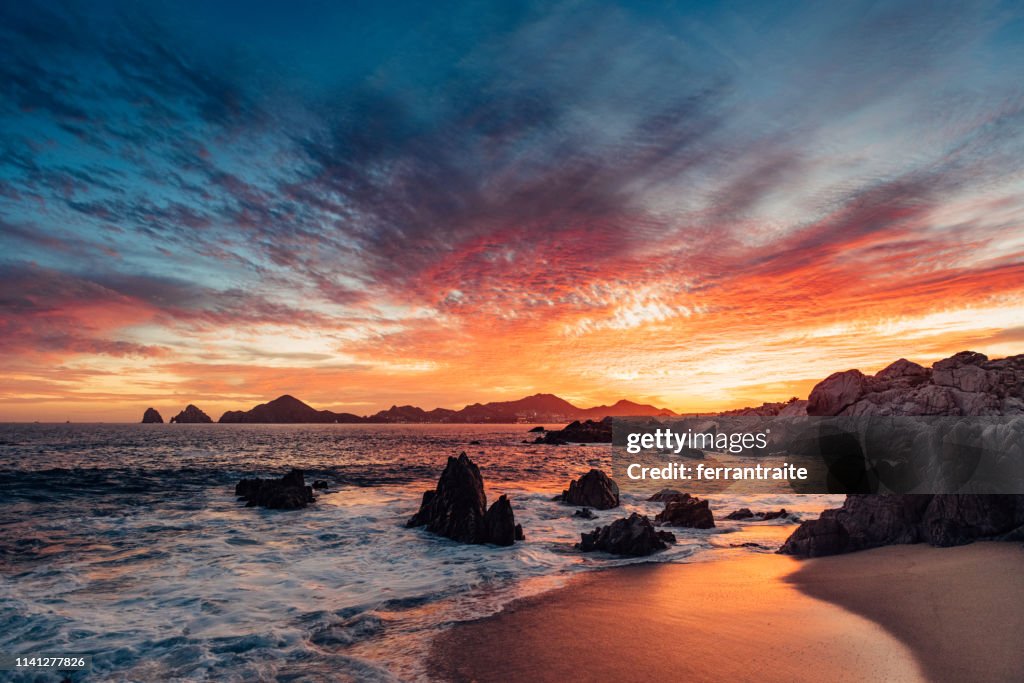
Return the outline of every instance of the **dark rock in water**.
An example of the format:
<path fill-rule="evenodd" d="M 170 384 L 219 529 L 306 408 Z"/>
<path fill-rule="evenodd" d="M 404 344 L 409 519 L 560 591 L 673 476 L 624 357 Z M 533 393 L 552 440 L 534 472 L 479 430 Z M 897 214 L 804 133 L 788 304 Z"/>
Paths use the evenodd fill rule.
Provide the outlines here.
<path fill-rule="evenodd" d="M 584 507 L 575 511 L 572 515 L 575 517 L 589 520 L 597 518 L 596 517 L 595 513 L 589 508 Z"/>
<path fill-rule="evenodd" d="M 160 413 L 155 408 L 149 407 L 144 413 L 141 423 L 145 424 L 152 423 L 163 423 L 164 421 Z"/>
<path fill-rule="evenodd" d="M 600 551 L 629 556 L 645 556 L 666 548 L 668 543 L 675 543 L 675 536 L 668 532 L 658 531 L 647 517 L 633 513 L 627 518 L 621 518 L 606 526 L 596 528 L 594 532 L 581 534 L 581 542 L 576 546 L 583 552 Z"/>
<path fill-rule="evenodd" d="M 511 546 L 517 539 L 517 534 L 522 539 L 522 528 L 515 523 L 513 510 L 511 504 L 506 495 L 502 495 L 484 514 L 484 525 L 487 542 L 502 546 Z"/>
<path fill-rule="evenodd" d="M 505 494 L 487 510 L 483 482 L 478 467 L 463 452 L 458 458 L 450 457 L 434 491 L 425 491 L 419 511 L 407 522 L 407 527 L 426 526 L 429 531 L 463 543 L 509 545 L 524 538 L 521 526 L 516 524 L 510 501 Z"/>
<path fill-rule="evenodd" d="M 247 507 L 260 506 L 272 509 L 297 509 L 304 508 L 310 503 L 315 502 L 311 487 L 305 485 L 303 470 L 293 469 L 281 479 L 243 479 L 236 485 L 235 495 L 247 501 Z"/>
<path fill-rule="evenodd" d="M 702 500 L 684 493 L 673 497 L 666 501 L 666 508 L 655 516 L 655 522 L 665 525 L 703 529 L 712 528 L 716 525 L 707 500 Z"/>
<path fill-rule="evenodd" d="M 737 548 L 749 548 L 763 550 L 770 550 L 769 547 L 759 543 L 753 542 L 744 542 L 742 543 L 734 543 L 730 544 L 730 547 Z"/>
<path fill-rule="evenodd" d="M 592 469 L 577 480 L 571 481 L 568 489 L 563 491 L 560 497 L 555 499 L 571 505 L 591 507 L 601 510 L 617 507 L 620 502 L 619 489 L 616 483 L 602 471 L 597 469 Z"/>
<path fill-rule="evenodd" d="M 776 519 L 795 516 L 784 508 L 777 511 L 766 511 L 754 513 L 748 508 L 742 508 L 734 511 L 724 518 L 730 520 L 770 521 Z"/>
<path fill-rule="evenodd" d="M 527 431 L 531 433 L 542 433 L 546 431 L 545 427 L 543 426 L 536 426 Z"/>
<path fill-rule="evenodd" d="M 312 485 L 313 490 L 322 490 L 328 488 L 328 483 L 324 480 L 315 480 Z"/>
<path fill-rule="evenodd" d="M 563 445 L 569 443 L 612 443 L 612 418 L 606 418 L 599 421 L 588 420 L 584 421 L 575 421 L 560 430 L 546 432 L 543 437 L 539 437 L 534 443 L 542 443 L 554 445 Z"/>
<path fill-rule="evenodd" d="M 888 545 L 924 542 L 937 546 L 949 546 L 966 544 L 979 539 L 992 539 L 1024 533 L 1024 496 L 1005 495 L 950 494 L 944 495 L 849 495 L 841 508 L 824 511 L 819 519 L 805 522 L 791 535 L 779 553 L 811 557 L 837 554 Z"/>
<path fill-rule="evenodd" d="M 478 440 L 472 440 L 467 443 L 470 445 L 480 445 L 481 442 Z"/>
<path fill-rule="evenodd" d="M 683 493 L 673 489 L 666 488 L 654 494 L 647 499 L 648 502 L 664 502 L 684 495 Z"/>
<path fill-rule="evenodd" d="M 212 419 L 205 413 L 194 405 L 189 404 L 185 409 L 175 416 L 171 418 L 170 423 L 212 423 Z"/>

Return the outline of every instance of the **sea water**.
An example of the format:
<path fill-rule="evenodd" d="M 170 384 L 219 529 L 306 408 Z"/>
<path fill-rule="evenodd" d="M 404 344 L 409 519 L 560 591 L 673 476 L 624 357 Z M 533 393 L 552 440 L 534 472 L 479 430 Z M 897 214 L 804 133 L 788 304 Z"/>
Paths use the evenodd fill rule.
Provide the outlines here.
<path fill-rule="evenodd" d="M 591 467 L 610 468 L 607 445 L 534 446 L 528 425 L 32 425 L 0 425 L 0 653 L 15 655 L 91 654 L 92 668 L 74 680 L 414 680 L 422 678 L 432 636 L 454 623 L 495 613 L 512 600 L 555 588 L 578 572 L 642 561 L 675 562 L 710 561 L 739 553 L 773 551 L 782 538 L 770 528 L 785 521 L 748 525 L 720 520 L 735 507 L 786 508 L 806 518 L 841 502 L 842 496 L 709 496 L 719 526 L 712 530 L 672 529 L 680 542 L 648 558 L 626 559 L 575 550 L 580 534 L 634 511 L 652 516 L 664 506 L 624 493 L 621 509 L 599 512 L 595 521 L 572 517 L 573 509 L 550 499 Z M 480 466 L 490 501 L 507 492 L 528 540 L 509 548 L 463 545 L 403 525 L 417 509 L 423 490 L 433 487 L 448 457 L 464 451 Z M 307 481 L 326 479 L 331 490 L 304 511 L 275 511 L 244 507 L 232 493 L 239 477 L 281 475 L 293 467 L 305 469 Z M 727 541 L 739 529 L 747 546 Z M 30 674 L 23 680 L 48 680 L 45 675 Z"/>

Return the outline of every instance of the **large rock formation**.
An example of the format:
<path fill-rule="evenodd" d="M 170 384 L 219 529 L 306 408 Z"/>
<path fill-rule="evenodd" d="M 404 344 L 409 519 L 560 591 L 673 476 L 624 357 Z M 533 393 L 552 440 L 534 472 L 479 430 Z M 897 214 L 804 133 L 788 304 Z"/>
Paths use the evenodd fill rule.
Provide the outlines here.
<path fill-rule="evenodd" d="M 1024 495 L 957 495 L 849 495 L 841 508 L 824 511 L 819 519 L 803 523 L 782 546 L 780 553 L 811 557 L 837 554 L 887 545 L 926 542 L 936 546 L 964 545 L 978 539 L 1003 537 L 1024 540 Z"/>
<path fill-rule="evenodd" d="M 487 510 L 483 482 L 478 467 L 462 452 L 458 458 L 450 457 L 435 489 L 424 493 L 419 511 L 407 522 L 407 527 L 426 526 L 429 531 L 463 543 L 489 543 L 506 546 L 512 545 L 517 540 L 523 540 L 522 527 L 515 523 L 513 510 L 507 497 L 503 495 Z"/>
<path fill-rule="evenodd" d="M 546 432 L 543 437 L 538 437 L 535 443 L 542 443 L 556 445 L 561 445 L 569 443 L 612 443 L 612 418 L 609 417 L 598 421 L 589 420 L 583 421 L 575 421 L 560 430 Z"/>
<path fill-rule="evenodd" d="M 658 513 L 655 518 L 655 522 L 664 525 L 702 529 L 715 528 L 714 519 L 707 500 L 702 500 L 685 493 L 679 493 L 665 499 L 666 505 L 663 511 Z"/>
<path fill-rule="evenodd" d="M 866 376 L 858 370 L 849 370 L 833 374 L 813 388 L 809 397 L 806 414 L 822 416 L 851 415 L 914 416 L 987 416 L 1024 414 L 1024 354 L 991 361 L 983 354 L 965 351 L 935 363 L 930 369 L 901 358 L 873 376 Z"/>
<path fill-rule="evenodd" d="M 806 408 L 809 415 L 900 416 L 991 416 L 1024 414 L 1024 354 L 991 361 L 980 353 L 965 351 L 933 364 L 930 369 L 902 358 L 871 377 L 853 369 L 832 375 L 813 388 Z M 782 553 L 807 556 L 829 555 L 891 544 L 926 542 L 938 546 L 959 545 L 983 538 L 1018 538 L 1024 536 L 1024 495 L 984 495 L 977 494 L 909 495 L 849 495 L 842 508 L 824 511 L 819 519 L 803 523 L 781 548 Z"/>
<path fill-rule="evenodd" d="M 647 517 L 633 513 L 627 518 L 621 518 L 606 526 L 596 528 L 594 532 L 581 534 L 581 542 L 576 546 L 583 552 L 600 551 L 629 556 L 645 556 L 666 548 L 668 543 L 675 543 L 676 539 L 670 532 L 658 531 Z"/>
<path fill-rule="evenodd" d="M 272 509 L 295 509 L 304 508 L 308 504 L 316 501 L 311 487 L 305 485 L 303 470 L 293 469 L 281 479 L 265 479 L 259 478 L 243 479 L 236 485 L 235 495 L 247 502 L 247 507 L 260 506 Z"/>
<path fill-rule="evenodd" d="M 570 505 L 595 508 L 601 510 L 617 507 L 620 502 L 618 485 L 602 471 L 597 469 L 592 469 L 577 480 L 571 481 L 568 489 L 564 490 L 558 499 L 562 502 Z"/>
<path fill-rule="evenodd" d="M 212 423 L 211 419 L 206 413 L 190 403 L 185 409 L 175 416 L 171 418 L 170 423 Z"/>
<path fill-rule="evenodd" d="M 164 421 L 160 413 L 155 408 L 149 407 L 144 413 L 141 423 L 145 424 L 152 423 L 163 423 Z"/>

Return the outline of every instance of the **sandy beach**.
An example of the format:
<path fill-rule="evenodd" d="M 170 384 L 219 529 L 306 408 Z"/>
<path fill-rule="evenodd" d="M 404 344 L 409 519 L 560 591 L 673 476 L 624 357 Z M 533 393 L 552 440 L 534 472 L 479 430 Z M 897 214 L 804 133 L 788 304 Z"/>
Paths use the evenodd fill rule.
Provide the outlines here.
<path fill-rule="evenodd" d="M 1024 631 L 1024 548 L 1018 543 L 980 542 L 953 548 L 936 548 L 920 545 L 887 547 L 853 554 L 810 560 L 786 580 L 806 594 L 828 601 L 877 622 L 911 648 L 930 681 L 1019 681 L 1024 674 L 1024 650 L 1021 646 L 1021 635 Z"/>
<path fill-rule="evenodd" d="M 949 549 L 905 546 L 808 561 L 767 554 L 691 564 L 640 565 L 580 576 L 565 588 L 519 602 L 491 618 L 459 625 L 434 641 L 431 673 L 441 679 L 465 681 L 533 680 L 605 680 L 644 681 L 668 679 L 766 681 L 875 680 L 1012 680 L 1024 669 L 1018 638 L 1024 623 L 1024 552 L 1018 544 L 986 544 Z"/>

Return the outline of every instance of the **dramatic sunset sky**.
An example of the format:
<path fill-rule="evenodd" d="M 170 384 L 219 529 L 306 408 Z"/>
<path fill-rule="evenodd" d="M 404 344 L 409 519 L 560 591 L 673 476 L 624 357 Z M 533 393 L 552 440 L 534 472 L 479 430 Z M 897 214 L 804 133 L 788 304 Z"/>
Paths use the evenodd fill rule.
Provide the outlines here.
<path fill-rule="evenodd" d="M 717 409 L 805 395 L 815 379 L 852 366 L 871 372 L 902 355 L 925 364 L 965 348 L 999 356 L 1024 352 L 1024 26 L 1020 3 L 732 3 L 694 7 L 669 3 L 84 3 L 4 3 L 0 7 L 0 282 L 0 420 L 137 420 L 150 404 L 169 416 L 191 401 L 214 416 L 289 392 L 316 406 L 365 414 L 398 403 L 447 408 L 550 391 L 585 406 L 627 397 L 680 410 Z"/>

